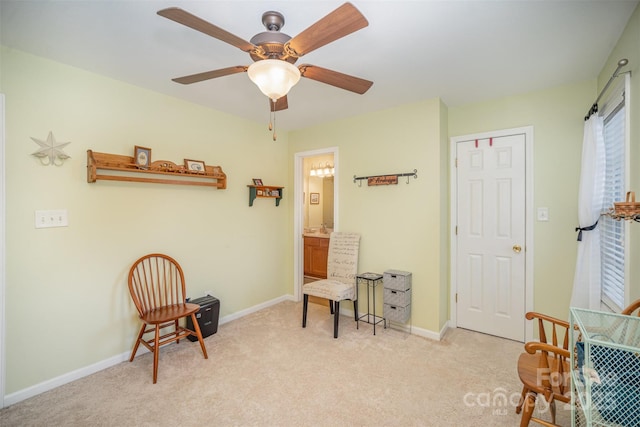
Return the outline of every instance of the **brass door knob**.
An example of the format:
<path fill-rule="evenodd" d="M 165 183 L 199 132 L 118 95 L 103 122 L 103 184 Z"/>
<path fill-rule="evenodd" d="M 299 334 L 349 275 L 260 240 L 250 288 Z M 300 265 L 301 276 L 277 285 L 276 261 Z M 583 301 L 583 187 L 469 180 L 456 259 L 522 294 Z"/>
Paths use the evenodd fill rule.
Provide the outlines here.
<path fill-rule="evenodd" d="M 512 248 L 515 253 L 520 253 L 522 249 L 521 246 L 517 245 L 514 245 L 513 248 Z"/>

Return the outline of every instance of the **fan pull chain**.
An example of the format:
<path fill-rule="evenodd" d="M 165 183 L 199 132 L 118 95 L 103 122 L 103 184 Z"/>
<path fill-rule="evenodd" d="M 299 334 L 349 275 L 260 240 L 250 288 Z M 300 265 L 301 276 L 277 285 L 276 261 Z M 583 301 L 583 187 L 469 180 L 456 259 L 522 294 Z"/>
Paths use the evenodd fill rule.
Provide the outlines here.
<path fill-rule="evenodd" d="M 276 114 L 275 101 L 269 99 L 270 108 L 269 109 L 270 112 L 268 129 L 269 131 L 273 131 L 272 138 L 273 136 L 273 141 L 276 141 L 277 137 L 276 130 L 275 132 Z"/>
<path fill-rule="evenodd" d="M 276 115 L 275 111 L 270 111 L 270 119 L 268 129 L 269 131 L 273 131 L 272 138 L 273 136 L 273 141 L 276 141 L 277 137 L 276 130 L 275 131 L 276 125 Z"/>

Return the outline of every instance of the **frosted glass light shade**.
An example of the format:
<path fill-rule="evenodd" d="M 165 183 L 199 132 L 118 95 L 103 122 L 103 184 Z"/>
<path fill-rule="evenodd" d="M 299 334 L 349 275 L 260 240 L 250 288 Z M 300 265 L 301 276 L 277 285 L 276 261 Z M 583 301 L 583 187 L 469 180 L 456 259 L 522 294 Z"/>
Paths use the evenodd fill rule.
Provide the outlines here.
<path fill-rule="evenodd" d="M 266 96 L 275 101 L 288 93 L 288 91 L 300 80 L 300 73 L 299 69 L 290 63 L 282 60 L 270 59 L 255 62 L 249 66 L 247 72 L 249 77 L 259 88 Z"/>

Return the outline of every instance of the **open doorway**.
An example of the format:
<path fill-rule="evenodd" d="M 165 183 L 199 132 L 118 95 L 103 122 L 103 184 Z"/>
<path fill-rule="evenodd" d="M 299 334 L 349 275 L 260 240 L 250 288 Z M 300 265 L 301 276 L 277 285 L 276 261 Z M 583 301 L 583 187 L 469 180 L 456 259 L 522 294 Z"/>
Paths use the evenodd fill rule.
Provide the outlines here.
<path fill-rule="evenodd" d="M 305 235 L 327 240 L 332 230 L 337 229 L 338 196 L 337 198 L 338 167 L 338 158 L 337 147 L 303 152 L 295 154 L 294 213 L 294 296 L 298 302 L 302 296 L 301 289 L 305 279 Z M 307 276 L 318 276 L 322 274 L 309 274 L 309 266 L 307 261 Z M 320 254 L 318 260 L 322 259 Z"/>

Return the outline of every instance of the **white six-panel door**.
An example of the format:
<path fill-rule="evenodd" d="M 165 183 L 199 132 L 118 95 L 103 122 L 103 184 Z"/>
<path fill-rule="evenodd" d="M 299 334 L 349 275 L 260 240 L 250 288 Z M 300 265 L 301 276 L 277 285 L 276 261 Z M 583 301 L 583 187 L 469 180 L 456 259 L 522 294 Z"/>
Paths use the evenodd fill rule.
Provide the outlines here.
<path fill-rule="evenodd" d="M 457 178 L 456 247 L 457 326 L 516 340 L 523 341 L 525 336 L 525 213 L 526 209 L 525 184 L 525 134 L 517 134 L 477 140 L 460 141 L 456 145 Z"/>

